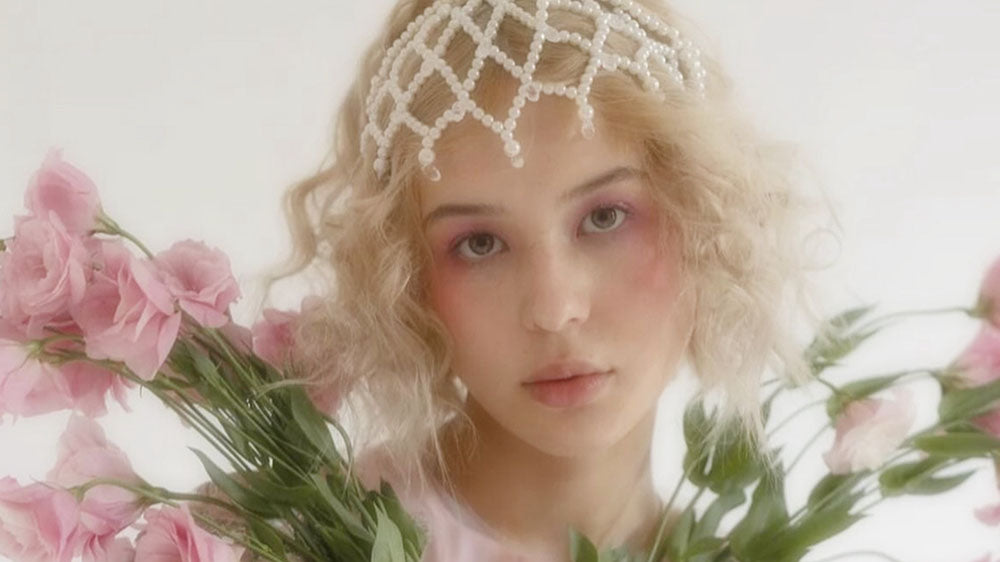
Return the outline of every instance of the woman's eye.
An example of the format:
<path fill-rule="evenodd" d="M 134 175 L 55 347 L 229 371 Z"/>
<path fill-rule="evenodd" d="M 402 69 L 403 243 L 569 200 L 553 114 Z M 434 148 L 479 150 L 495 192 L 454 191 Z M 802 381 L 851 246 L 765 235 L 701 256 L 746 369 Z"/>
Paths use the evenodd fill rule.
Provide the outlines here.
<path fill-rule="evenodd" d="M 460 241 L 456 246 L 455 250 L 461 257 L 471 260 L 477 260 L 488 256 L 502 249 L 502 243 L 494 235 L 485 233 L 477 233 L 469 236 Z"/>
<path fill-rule="evenodd" d="M 582 230 L 587 233 L 600 232 L 605 232 L 618 228 L 627 216 L 627 211 L 619 206 L 609 206 L 598 208 L 594 210 L 585 218 L 582 226 Z"/>

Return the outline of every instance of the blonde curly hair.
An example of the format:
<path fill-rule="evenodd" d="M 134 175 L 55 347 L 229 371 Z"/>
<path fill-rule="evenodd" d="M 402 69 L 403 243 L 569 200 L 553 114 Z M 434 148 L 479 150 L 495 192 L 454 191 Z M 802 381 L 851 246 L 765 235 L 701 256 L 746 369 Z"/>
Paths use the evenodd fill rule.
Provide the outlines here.
<path fill-rule="evenodd" d="M 415 468 L 423 479 L 428 465 L 445 472 L 438 430 L 445 421 L 462 414 L 463 391 L 450 371 L 450 346 L 447 331 L 427 305 L 424 269 L 429 257 L 421 230 L 416 186 L 420 178 L 420 138 L 404 128 L 396 135 L 389 158 L 390 172 L 381 180 L 373 170 L 373 149 L 368 142 L 362 154 L 360 137 L 366 123 L 365 99 L 384 54 L 411 21 L 431 4 L 431 0 L 400 0 L 390 14 L 385 29 L 363 56 L 357 76 L 337 116 L 332 152 L 317 173 L 290 187 L 284 205 L 293 240 L 293 253 L 269 279 L 267 285 L 309 269 L 322 273 L 326 286 L 322 306 L 306 312 L 297 332 L 298 350 L 312 382 L 343 387 L 356 446 L 366 448 L 380 442 L 396 466 Z M 807 379 L 809 368 L 795 339 L 793 318 L 803 318 L 816 327 L 802 249 L 804 217 L 815 205 L 793 189 L 787 153 L 763 141 L 734 111 L 730 85 L 713 58 L 702 55 L 708 73 L 705 99 L 679 88 L 669 89 L 665 101 L 645 91 L 635 79 L 622 73 L 598 73 L 589 96 L 601 122 L 613 136 L 641 151 L 653 193 L 668 224 L 679 225 L 684 270 L 698 302 L 687 359 L 701 382 L 703 395 L 717 394 L 721 419 L 739 422 L 753 437 L 763 435 L 759 394 L 761 378 L 767 369 L 793 382 Z M 539 80 L 558 81 L 580 76 L 589 56 L 573 46 L 547 45 L 534 71 Z M 472 97 L 495 116 L 509 102 L 512 85 L 505 70 L 487 64 Z M 454 98 L 444 80 L 434 75 L 417 92 L 409 107 L 417 118 L 431 122 Z M 494 42 L 514 58 L 527 53 L 532 37 L 530 29 L 504 20 Z M 465 34 L 455 35 L 444 57 L 459 74 L 470 65 L 476 44 Z M 555 10 L 548 17 L 558 28 L 593 33 L 593 21 Z M 687 28 L 673 11 L 653 0 L 639 1 L 673 27 Z M 605 49 L 627 55 L 631 46 L 628 39 L 612 31 Z M 419 62 L 410 60 L 401 73 L 413 75 Z M 437 144 L 438 153 L 447 151 L 447 134 Z M 481 24 L 489 13 L 475 13 Z"/>

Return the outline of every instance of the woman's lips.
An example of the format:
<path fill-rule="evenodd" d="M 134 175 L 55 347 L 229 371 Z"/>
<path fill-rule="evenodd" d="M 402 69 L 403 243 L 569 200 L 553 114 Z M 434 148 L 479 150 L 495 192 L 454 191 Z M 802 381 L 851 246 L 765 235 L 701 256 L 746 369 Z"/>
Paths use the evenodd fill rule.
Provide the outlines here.
<path fill-rule="evenodd" d="M 566 378 L 535 380 L 527 382 L 523 384 L 534 399 L 543 404 L 555 408 L 568 408 L 582 406 L 596 399 L 603 388 L 607 385 L 611 372 L 607 371 L 572 375 Z"/>

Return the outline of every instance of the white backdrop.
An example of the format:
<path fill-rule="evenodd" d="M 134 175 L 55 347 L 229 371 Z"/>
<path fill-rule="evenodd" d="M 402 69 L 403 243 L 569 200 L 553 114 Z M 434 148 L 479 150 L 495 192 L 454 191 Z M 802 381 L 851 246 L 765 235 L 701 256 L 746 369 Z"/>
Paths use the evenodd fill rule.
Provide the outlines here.
<path fill-rule="evenodd" d="M 0 0 L 0 233 L 9 234 L 26 182 L 50 146 L 63 147 L 65 158 L 85 170 L 99 185 L 106 210 L 156 250 L 188 236 L 226 250 L 243 282 L 283 255 L 287 240 L 277 204 L 284 187 L 317 167 L 328 141 L 330 119 L 353 74 L 356 59 L 389 10 L 390 1 L 307 0 L 279 3 L 240 0 L 149 2 L 94 0 L 88 2 Z M 1000 251 L 1000 116 L 994 100 L 1000 99 L 1000 2 L 993 0 L 901 0 L 820 2 L 816 0 L 676 0 L 676 5 L 700 25 L 734 77 L 747 112 L 771 136 L 798 144 L 834 202 L 844 233 L 834 264 L 824 275 L 830 309 L 876 300 L 889 310 L 971 304 L 983 269 Z M 971 516 L 972 508 L 1000 500 L 993 478 L 984 471 L 950 496 L 883 503 L 874 516 L 810 554 L 811 561 L 842 552 L 876 548 L 907 562 L 969 561 L 991 550 L 1000 556 L 1000 529 L 984 527 Z M 115 411 L 103 422 L 111 438 L 128 451 L 138 472 L 152 482 L 182 489 L 204 479 L 186 445 L 198 442 L 148 397 L 136 397 L 133 415 Z M 971 321 L 950 317 L 924 321 L 874 340 L 871 353 L 861 354 L 855 376 L 904 366 L 938 366 L 950 360 L 977 328 Z M 59 414 L 0 426 L 0 472 L 26 480 L 43 477 L 55 457 L 53 443 L 67 419 Z M 667 421 L 656 456 L 661 486 L 675 479 L 676 427 Z M 797 481 L 800 488 L 819 473 L 825 442 L 817 444 Z M 291 286 L 275 304 L 293 307 L 301 294 Z M 675 412 L 682 393 L 670 391 L 663 408 Z M 922 394 L 930 411 L 933 391 Z M 876 560 L 858 553 L 846 560 Z M 247 321 L 246 302 L 238 312 Z"/>

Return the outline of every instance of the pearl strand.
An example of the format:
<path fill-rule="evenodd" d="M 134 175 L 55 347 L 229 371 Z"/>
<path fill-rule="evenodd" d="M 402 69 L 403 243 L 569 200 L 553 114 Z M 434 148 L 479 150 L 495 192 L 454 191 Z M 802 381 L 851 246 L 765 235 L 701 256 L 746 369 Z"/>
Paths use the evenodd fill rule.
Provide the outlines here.
<path fill-rule="evenodd" d="M 433 164 L 436 158 L 433 146 L 447 126 L 470 115 L 500 137 L 506 154 L 516 168 L 524 165 L 520 144 L 514 136 L 521 113 L 527 102 L 537 102 L 541 94 L 565 97 L 575 102 L 583 136 L 590 139 L 594 134 L 594 109 L 588 98 L 594 80 L 599 71 L 625 72 L 635 77 L 646 90 L 664 96 L 659 80 L 652 74 L 651 63 L 661 67 L 677 86 L 704 98 L 707 73 L 702 64 L 700 51 L 676 30 L 632 0 L 610 0 L 610 12 L 595 0 L 537 0 L 534 13 L 530 13 L 510 0 L 470 0 L 460 7 L 447 0 L 438 0 L 413 20 L 387 50 L 377 73 L 371 80 L 365 111 L 367 122 L 362 133 L 362 154 L 369 137 L 375 144 L 374 169 L 380 178 L 387 172 L 390 144 L 399 128 L 405 126 L 422 138 L 418 160 L 426 175 L 436 182 L 441 174 Z M 477 105 L 471 96 L 487 58 L 506 70 L 520 85 L 503 120 L 498 119 Z M 533 77 L 545 43 L 563 43 L 573 45 L 591 55 L 577 83 L 542 83 Z M 408 111 L 409 105 L 420 86 L 435 72 L 443 78 L 457 99 L 430 125 L 422 122 Z M 519 64 L 492 42 L 501 22 L 507 15 L 535 31 L 524 64 Z M 466 77 L 460 79 L 444 59 L 449 43 L 460 28 L 478 44 Z M 548 23 L 550 9 L 567 10 L 594 20 L 595 32 L 591 38 L 556 28 Z M 631 57 L 605 51 L 605 42 L 613 31 L 636 42 L 640 46 Z M 421 59 L 420 68 L 403 91 L 399 83 L 400 68 L 409 54 Z M 472 11 L 484 2 L 493 8 L 485 29 L 480 29 L 471 18 Z M 379 110 L 388 97 L 393 107 L 383 128 L 378 127 Z M 426 44 L 430 31 L 447 21 L 432 48 Z"/>

